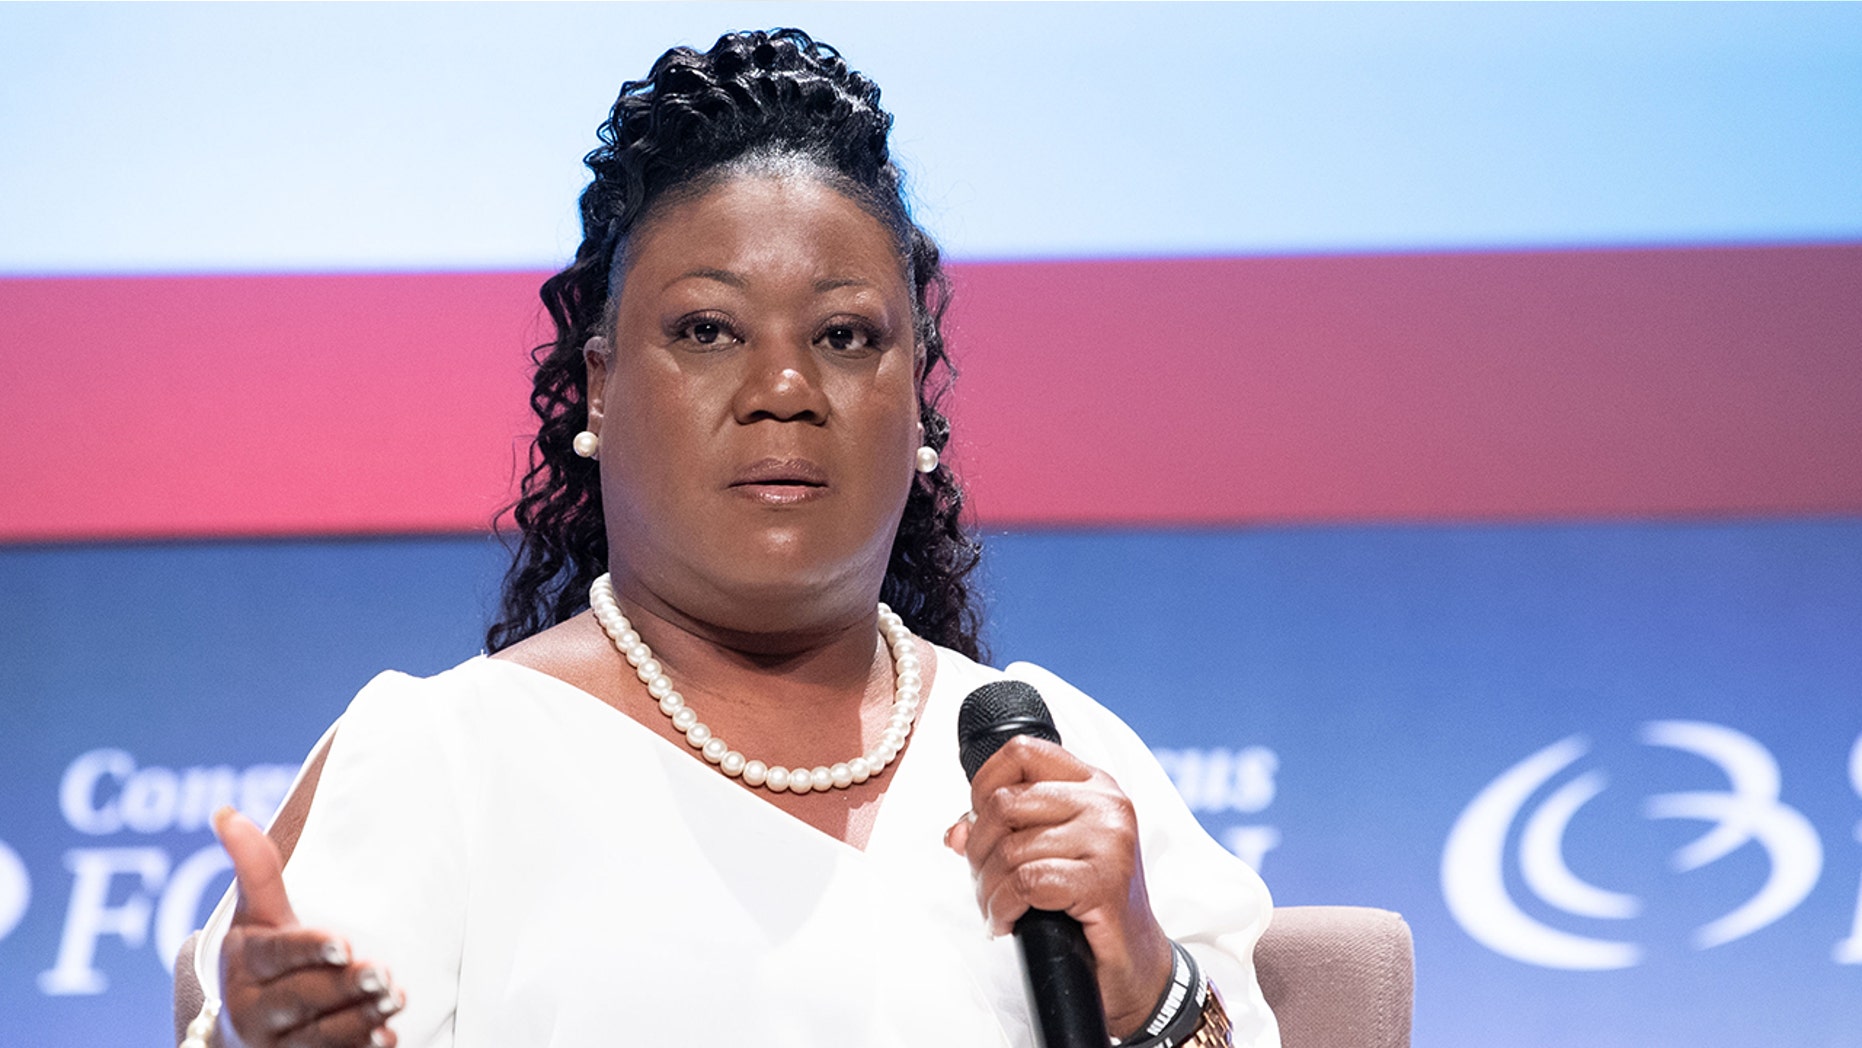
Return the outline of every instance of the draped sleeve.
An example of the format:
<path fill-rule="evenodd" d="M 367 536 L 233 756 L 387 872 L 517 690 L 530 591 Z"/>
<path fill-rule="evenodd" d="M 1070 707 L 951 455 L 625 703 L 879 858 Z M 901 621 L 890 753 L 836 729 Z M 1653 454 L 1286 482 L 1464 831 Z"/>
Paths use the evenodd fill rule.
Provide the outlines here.
<path fill-rule="evenodd" d="M 329 748 L 303 829 L 284 870 L 285 887 L 300 923 L 348 937 L 358 960 L 381 962 L 407 997 L 406 1008 L 390 1022 L 404 1046 L 451 1047 L 470 867 L 464 809 L 472 803 L 472 788 L 461 774 L 463 746 L 456 719 L 433 708 L 451 699 L 447 674 L 425 680 L 386 671 L 364 687 L 325 737 Z M 206 929 L 195 966 L 210 997 L 218 999 L 218 950 L 229 925 L 233 888 Z"/>

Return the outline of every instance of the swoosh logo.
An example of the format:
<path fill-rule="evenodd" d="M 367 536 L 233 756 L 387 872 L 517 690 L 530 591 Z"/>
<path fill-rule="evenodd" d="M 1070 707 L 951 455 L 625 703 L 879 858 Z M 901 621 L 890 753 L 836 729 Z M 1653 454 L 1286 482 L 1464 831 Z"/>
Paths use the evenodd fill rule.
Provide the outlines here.
<path fill-rule="evenodd" d="M 1689 819 L 1713 824 L 1705 833 L 1677 850 L 1668 863 L 1676 874 L 1699 869 L 1753 842 L 1766 850 L 1770 872 L 1757 893 L 1723 916 L 1695 930 L 1691 943 L 1704 950 L 1750 935 L 1796 909 L 1814 888 L 1822 868 L 1822 846 L 1814 827 L 1800 812 L 1781 801 L 1781 774 L 1773 756 L 1757 741 L 1733 729 L 1705 722 L 1670 720 L 1644 723 L 1638 737 L 1644 744 L 1689 753 L 1712 763 L 1726 776 L 1728 789 L 1663 793 L 1646 799 L 1642 813 L 1649 819 Z M 1642 948 L 1631 942 L 1577 935 L 1546 924 L 1525 911 L 1514 900 L 1506 883 L 1508 843 L 1514 825 L 1530 801 L 1590 750 L 1588 739 L 1574 734 L 1540 750 L 1504 772 L 1477 795 L 1457 819 L 1444 848 L 1441 870 L 1444 897 L 1452 914 L 1470 936 L 1499 954 L 1542 967 L 1576 970 L 1606 970 L 1630 967 L 1641 961 Z M 1641 914 L 1641 899 L 1587 883 L 1570 870 L 1562 846 L 1576 812 L 1608 787 L 1606 774 L 1592 769 L 1552 789 L 1527 815 L 1519 837 L 1520 875 L 1528 890 L 1546 905 L 1577 917 L 1623 921 Z M 1862 775 L 1862 756 L 1857 756 L 1851 774 Z"/>
<path fill-rule="evenodd" d="M 1532 795 L 1590 750 L 1588 740 L 1575 734 L 1542 749 L 1499 776 L 1470 803 L 1451 830 L 1443 856 L 1441 874 L 1445 898 L 1453 916 L 1473 938 L 1500 954 L 1543 967 L 1580 970 L 1605 970 L 1631 967 L 1640 960 L 1641 948 L 1632 943 L 1583 937 L 1546 925 L 1525 912 L 1513 900 L 1505 885 L 1506 845 L 1511 825 Z M 1600 772 L 1573 782 L 1583 786 L 1562 796 L 1563 814 L 1548 801 L 1535 815 L 1528 831 L 1538 828 L 1533 847 L 1553 851 L 1556 865 L 1528 875 L 1528 884 L 1538 894 L 1548 886 L 1555 897 L 1562 893 L 1582 899 L 1593 910 L 1621 909 L 1626 898 L 1633 914 L 1637 901 L 1587 885 L 1570 872 L 1559 851 L 1563 830 L 1577 807 L 1604 787 Z"/>

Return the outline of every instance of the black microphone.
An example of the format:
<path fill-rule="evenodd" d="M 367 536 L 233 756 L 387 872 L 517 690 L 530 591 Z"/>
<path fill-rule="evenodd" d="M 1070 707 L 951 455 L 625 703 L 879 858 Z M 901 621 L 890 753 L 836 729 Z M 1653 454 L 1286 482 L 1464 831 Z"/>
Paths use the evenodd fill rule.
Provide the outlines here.
<path fill-rule="evenodd" d="M 1080 923 L 1063 912 L 1031 909 L 1015 921 L 1014 932 L 1020 946 L 1040 1040 L 1044 1048 L 1106 1048 L 1110 1041 L 1096 978 L 1095 961 Z M 973 781 L 975 774 L 1012 736 L 1025 734 L 1057 744 L 1061 741 L 1046 704 L 1033 686 L 1019 680 L 1000 680 L 977 688 L 964 699 L 958 717 L 959 757 L 967 777 Z"/>

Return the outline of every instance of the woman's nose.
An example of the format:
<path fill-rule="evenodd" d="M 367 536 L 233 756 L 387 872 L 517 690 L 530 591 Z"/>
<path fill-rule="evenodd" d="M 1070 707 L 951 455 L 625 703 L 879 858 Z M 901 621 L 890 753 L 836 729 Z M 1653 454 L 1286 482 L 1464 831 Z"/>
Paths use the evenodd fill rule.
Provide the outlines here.
<path fill-rule="evenodd" d="M 747 423 L 761 420 L 823 422 L 827 416 L 828 407 L 821 385 L 819 363 L 810 344 L 798 338 L 768 339 L 751 346 L 745 356 L 747 368 L 736 398 L 735 413 L 740 422 Z"/>

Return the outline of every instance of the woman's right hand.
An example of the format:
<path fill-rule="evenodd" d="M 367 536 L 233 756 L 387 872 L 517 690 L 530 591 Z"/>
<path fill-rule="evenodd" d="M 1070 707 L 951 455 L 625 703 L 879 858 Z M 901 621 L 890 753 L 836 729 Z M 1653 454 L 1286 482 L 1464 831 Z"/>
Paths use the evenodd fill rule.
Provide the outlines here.
<path fill-rule="evenodd" d="M 354 960 L 346 942 L 336 935 L 300 926 L 284 890 L 282 857 L 276 844 L 253 822 L 229 807 L 215 813 L 214 829 L 233 862 L 241 900 L 221 950 L 222 1036 L 229 1029 L 243 1048 L 393 1048 L 397 1039 L 385 1022 L 406 1003 L 383 967 Z"/>

